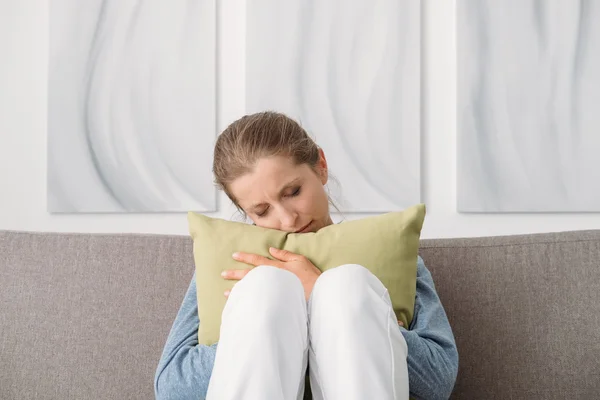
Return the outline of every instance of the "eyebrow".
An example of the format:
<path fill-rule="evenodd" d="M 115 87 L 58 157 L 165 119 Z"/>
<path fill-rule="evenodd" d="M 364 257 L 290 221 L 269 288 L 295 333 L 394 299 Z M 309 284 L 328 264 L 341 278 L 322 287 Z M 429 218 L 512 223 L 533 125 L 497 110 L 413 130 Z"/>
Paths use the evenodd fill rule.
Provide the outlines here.
<path fill-rule="evenodd" d="M 301 181 L 301 177 L 298 177 L 283 186 L 279 191 L 279 196 L 281 196 L 284 191 L 293 186 L 297 184 Z M 259 203 L 252 205 L 249 209 L 253 211 L 254 211 L 261 206 L 265 205 L 267 203 Z"/>

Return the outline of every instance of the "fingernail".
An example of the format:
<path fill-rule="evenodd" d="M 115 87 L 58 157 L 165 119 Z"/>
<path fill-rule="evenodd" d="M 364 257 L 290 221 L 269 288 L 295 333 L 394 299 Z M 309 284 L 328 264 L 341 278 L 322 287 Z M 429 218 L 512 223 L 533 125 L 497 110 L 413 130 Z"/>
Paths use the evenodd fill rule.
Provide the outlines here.
<path fill-rule="evenodd" d="M 232 257 L 235 259 L 239 258 L 239 253 L 235 252 L 237 253 L 233 253 Z"/>
<path fill-rule="evenodd" d="M 224 293 L 225 297 L 226 297 L 230 294 L 230 290 L 226 290 Z"/>
<path fill-rule="evenodd" d="M 222 273 L 221 271 L 221 276 L 224 277 L 228 276 L 227 275 L 227 271 L 223 271 Z"/>

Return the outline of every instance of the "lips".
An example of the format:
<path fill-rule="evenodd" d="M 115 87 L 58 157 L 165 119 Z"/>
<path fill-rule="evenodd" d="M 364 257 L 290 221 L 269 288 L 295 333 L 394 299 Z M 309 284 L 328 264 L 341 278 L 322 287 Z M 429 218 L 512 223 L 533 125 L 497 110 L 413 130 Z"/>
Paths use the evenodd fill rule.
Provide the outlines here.
<path fill-rule="evenodd" d="M 312 221 L 310 222 L 302 228 L 301 229 L 296 231 L 295 233 L 304 233 L 308 232 L 310 227 L 311 227 L 312 223 Z"/>

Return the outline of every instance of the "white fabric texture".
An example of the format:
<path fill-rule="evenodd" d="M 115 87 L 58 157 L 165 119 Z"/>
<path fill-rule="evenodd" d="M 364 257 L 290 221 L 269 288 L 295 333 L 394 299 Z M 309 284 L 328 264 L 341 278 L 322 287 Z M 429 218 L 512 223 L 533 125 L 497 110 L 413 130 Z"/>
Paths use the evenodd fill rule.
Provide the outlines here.
<path fill-rule="evenodd" d="M 356 400 L 360 399 L 407 400 L 409 396 L 406 342 L 398 326 L 387 289 L 370 271 L 359 265 L 348 263 L 320 274 L 307 304 L 300 280 L 291 272 L 271 266 L 260 266 L 253 269 L 233 288 L 223 311 L 220 338 L 207 395 L 207 400 L 263 400 L 296 400 L 303 399 L 306 370 L 308 364 L 313 400 Z"/>

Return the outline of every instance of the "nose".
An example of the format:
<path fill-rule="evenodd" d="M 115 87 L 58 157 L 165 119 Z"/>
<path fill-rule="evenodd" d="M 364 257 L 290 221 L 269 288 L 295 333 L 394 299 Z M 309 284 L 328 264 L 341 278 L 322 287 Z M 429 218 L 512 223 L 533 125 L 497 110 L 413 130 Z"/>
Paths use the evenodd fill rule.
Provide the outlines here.
<path fill-rule="evenodd" d="M 297 228 L 296 225 L 298 215 L 296 211 L 292 209 L 288 209 L 282 206 L 280 217 L 281 225 L 281 230 L 288 231 L 293 231 Z"/>

